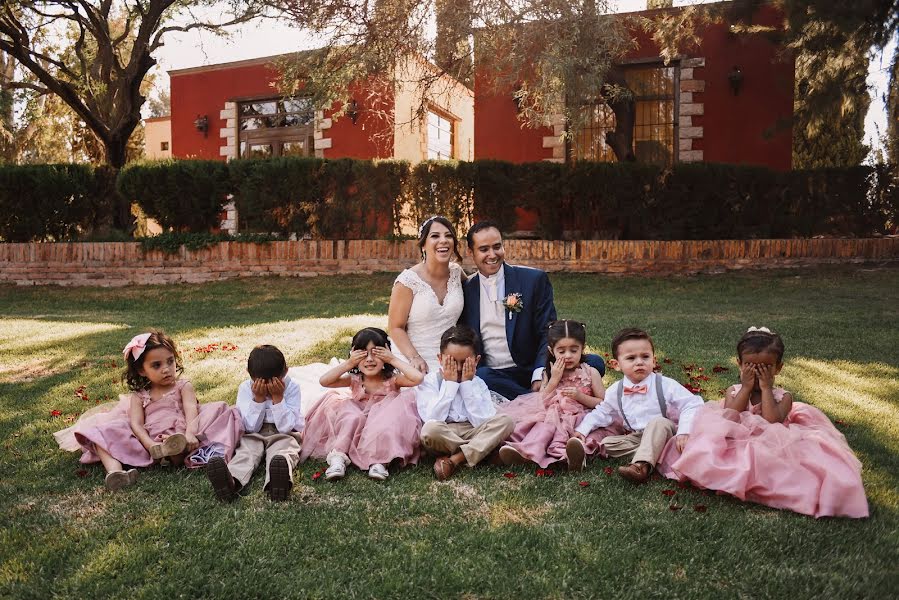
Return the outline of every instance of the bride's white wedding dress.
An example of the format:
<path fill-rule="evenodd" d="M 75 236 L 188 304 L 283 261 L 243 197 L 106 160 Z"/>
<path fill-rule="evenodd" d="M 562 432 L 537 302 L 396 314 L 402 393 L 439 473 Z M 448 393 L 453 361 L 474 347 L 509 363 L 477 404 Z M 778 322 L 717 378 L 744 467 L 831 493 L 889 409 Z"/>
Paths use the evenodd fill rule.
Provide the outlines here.
<path fill-rule="evenodd" d="M 438 300 L 437 296 L 431 286 L 411 269 L 403 270 L 396 279 L 394 285 L 400 284 L 410 289 L 414 295 L 408 316 L 406 330 L 410 341 L 417 352 L 427 363 L 429 372 L 439 372 L 439 362 L 437 356 L 440 351 L 440 338 L 446 330 L 457 324 L 463 310 L 464 300 L 461 280 L 463 272 L 461 266 L 455 263 L 450 263 L 450 273 L 447 285 L 447 292 L 442 304 Z M 400 360 L 409 361 L 394 343 L 393 352 Z"/>
<path fill-rule="evenodd" d="M 404 270 L 397 276 L 394 285 L 401 284 L 413 291 L 413 299 L 407 322 L 407 333 L 418 354 L 427 362 L 430 373 L 439 371 L 438 355 L 441 335 L 450 327 L 456 325 L 463 309 L 464 301 L 462 286 L 463 271 L 460 265 L 450 262 L 450 273 L 447 285 L 447 293 L 442 304 L 438 300 L 432 288 L 411 269 Z M 337 365 L 343 359 L 332 358 L 330 364 L 315 363 L 289 368 L 289 376 L 300 385 L 302 413 L 307 415 L 311 408 L 328 390 L 318 384 L 319 377 L 332 367 Z M 410 362 L 394 344 L 391 351 L 403 361 Z"/>

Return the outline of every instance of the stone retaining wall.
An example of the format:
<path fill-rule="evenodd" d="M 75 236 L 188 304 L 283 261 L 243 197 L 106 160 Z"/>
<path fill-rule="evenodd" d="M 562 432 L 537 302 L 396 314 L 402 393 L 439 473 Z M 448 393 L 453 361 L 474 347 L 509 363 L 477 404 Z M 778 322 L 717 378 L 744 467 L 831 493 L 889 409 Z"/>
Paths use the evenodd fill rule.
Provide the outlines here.
<path fill-rule="evenodd" d="M 0 283 L 23 285 L 118 286 L 138 284 L 197 283 L 231 278 L 273 275 L 298 277 L 337 273 L 398 272 L 420 260 L 416 241 L 323 241 L 305 240 L 257 244 L 228 242 L 196 251 L 181 249 L 177 254 L 166 254 L 161 251 L 144 252 L 139 243 L 44 243 L 0 244 Z M 899 238 L 865 239 L 719 240 L 715 241 L 566 241 L 506 240 L 506 257 L 509 262 L 537 267 L 550 272 L 581 272 L 627 274 L 688 274 L 743 269 L 806 267 L 826 264 L 899 263 Z M 466 257 L 465 266 L 472 268 L 471 260 Z"/>

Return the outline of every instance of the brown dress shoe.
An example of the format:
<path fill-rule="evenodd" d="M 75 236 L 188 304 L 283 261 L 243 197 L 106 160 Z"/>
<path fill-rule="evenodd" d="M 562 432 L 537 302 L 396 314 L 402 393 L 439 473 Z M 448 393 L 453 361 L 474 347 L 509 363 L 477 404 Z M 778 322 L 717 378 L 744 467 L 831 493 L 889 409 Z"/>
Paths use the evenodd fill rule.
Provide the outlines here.
<path fill-rule="evenodd" d="M 641 461 L 636 463 L 632 463 L 627 465 L 618 467 L 618 474 L 622 477 L 636 484 L 640 484 L 645 482 L 649 479 L 651 471 L 651 466 L 645 462 Z"/>
<path fill-rule="evenodd" d="M 453 475 L 457 468 L 457 467 L 448 456 L 436 458 L 434 466 L 434 471 L 438 481 L 444 481 L 448 479 Z"/>
<path fill-rule="evenodd" d="M 214 457 L 208 463 L 205 470 L 208 478 L 218 499 L 223 502 L 230 502 L 237 498 L 237 485 L 228 468 L 224 460 L 219 457 Z"/>

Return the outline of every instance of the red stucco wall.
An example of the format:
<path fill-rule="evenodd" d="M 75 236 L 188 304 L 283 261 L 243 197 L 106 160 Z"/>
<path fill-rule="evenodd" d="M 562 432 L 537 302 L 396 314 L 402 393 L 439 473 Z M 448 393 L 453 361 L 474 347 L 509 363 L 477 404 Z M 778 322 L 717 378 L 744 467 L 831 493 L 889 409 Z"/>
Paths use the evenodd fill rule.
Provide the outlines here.
<path fill-rule="evenodd" d="M 241 98 L 275 96 L 279 94 L 273 86 L 278 76 L 273 67 L 261 64 L 214 67 L 179 73 L 171 73 L 171 116 L 173 156 L 183 158 L 191 157 L 224 160 L 219 151 L 224 141 L 218 134 L 227 122 L 219 116 L 226 102 Z M 332 139 L 332 147 L 324 151 L 325 158 L 368 158 L 389 157 L 393 155 L 392 120 L 376 120 L 362 100 L 360 115 L 355 126 L 347 116 L 333 122 L 333 127 L 325 131 L 324 136 Z M 194 121 L 199 115 L 208 115 L 210 127 L 206 137 L 195 129 Z M 381 101 L 380 108 L 389 112 L 393 98 L 386 98 Z M 387 136 L 378 138 L 372 134 L 378 127 L 387 128 Z M 358 90 L 357 101 L 367 96 L 364 90 Z"/>
<path fill-rule="evenodd" d="M 693 142 L 693 150 L 703 150 L 703 161 L 760 165 L 787 171 L 791 165 L 791 135 L 789 125 L 793 105 L 794 61 L 790 55 L 782 56 L 781 49 L 768 41 L 761 35 L 731 34 L 727 24 L 721 23 L 700 30 L 701 44 L 699 48 L 682 48 L 684 58 L 704 57 L 706 66 L 694 69 L 694 77 L 705 81 L 705 92 L 694 92 L 693 101 L 704 103 L 704 115 L 692 117 L 692 126 L 703 126 L 703 138 Z M 519 162 L 535 161 L 551 157 L 551 150 L 542 148 L 542 136 L 552 135 L 551 129 L 522 130 L 511 94 L 491 95 L 482 76 L 476 79 L 475 114 L 475 156 L 479 159 L 491 158 Z M 658 58 L 658 48 L 644 32 L 636 30 L 633 34 L 639 45 L 627 59 Z M 775 10 L 765 7 L 756 14 L 755 23 L 777 26 L 782 19 Z M 739 66 L 744 78 L 740 94 L 733 95 L 727 76 L 734 66 Z M 654 11 L 642 13 L 650 16 Z"/>

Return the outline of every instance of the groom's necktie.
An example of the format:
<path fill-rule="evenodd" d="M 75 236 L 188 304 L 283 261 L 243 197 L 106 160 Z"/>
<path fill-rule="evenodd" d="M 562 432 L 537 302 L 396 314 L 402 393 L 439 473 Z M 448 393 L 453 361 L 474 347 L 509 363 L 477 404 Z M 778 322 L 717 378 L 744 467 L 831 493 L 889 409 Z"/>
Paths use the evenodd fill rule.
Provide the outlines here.
<path fill-rule="evenodd" d="M 487 293 L 488 299 L 492 302 L 496 302 L 497 298 L 497 281 L 495 277 L 491 278 L 485 278 L 484 282 Z"/>

